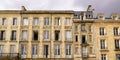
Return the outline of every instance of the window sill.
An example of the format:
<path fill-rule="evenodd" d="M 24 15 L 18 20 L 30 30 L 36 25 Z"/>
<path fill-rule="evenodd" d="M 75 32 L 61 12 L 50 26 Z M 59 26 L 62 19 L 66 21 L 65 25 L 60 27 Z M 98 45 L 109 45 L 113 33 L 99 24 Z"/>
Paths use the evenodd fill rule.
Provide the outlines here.
<path fill-rule="evenodd" d="M 28 41 L 26 40 L 20 40 L 20 42 L 24 42 L 28 43 Z"/>
<path fill-rule="evenodd" d="M 65 29 L 72 29 L 72 27 L 70 26 L 65 26 Z"/>
<path fill-rule="evenodd" d="M 31 43 L 39 43 L 41 41 L 37 40 L 32 40 Z"/>
<path fill-rule="evenodd" d="M 7 29 L 7 26 L 5 26 L 1 25 L 0 28 L 1 29 Z"/>
<path fill-rule="evenodd" d="M 73 43 L 73 41 L 71 40 L 65 40 L 65 43 Z"/>
<path fill-rule="evenodd" d="M 0 42 L 8 42 L 5 40 L 0 40 Z"/>
<path fill-rule="evenodd" d="M 17 40 L 11 40 L 8 42 L 17 42 Z"/>
<path fill-rule="evenodd" d="M 108 52 L 110 50 L 106 49 L 100 49 L 100 52 Z"/>
<path fill-rule="evenodd" d="M 120 49 L 116 49 L 113 51 L 120 51 Z"/>
<path fill-rule="evenodd" d="M 81 46 L 88 46 L 90 44 L 87 43 L 83 43 L 85 44 L 81 44 Z"/>

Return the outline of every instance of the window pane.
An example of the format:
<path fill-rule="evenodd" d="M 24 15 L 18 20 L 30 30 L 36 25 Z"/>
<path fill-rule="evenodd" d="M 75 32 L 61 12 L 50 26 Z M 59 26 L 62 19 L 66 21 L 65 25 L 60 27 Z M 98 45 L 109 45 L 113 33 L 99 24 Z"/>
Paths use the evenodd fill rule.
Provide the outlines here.
<path fill-rule="evenodd" d="M 17 25 L 17 18 L 13 18 L 13 25 Z"/>
<path fill-rule="evenodd" d="M 22 33 L 22 40 L 27 40 L 27 30 L 23 30 Z"/>
<path fill-rule="evenodd" d="M 23 25 L 28 25 L 28 20 L 29 19 L 25 18 L 23 20 Z"/>
<path fill-rule="evenodd" d="M 70 25 L 70 18 L 66 18 L 66 23 L 64 24 L 69 25 Z"/>
<path fill-rule="evenodd" d="M 34 25 L 38 25 L 39 23 L 39 19 L 38 18 L 34 18 Z"/>
<path fill-rule="evenodd" d="M 49 25 L 49 18 L 44 18 L 44 25 Z"/>
<path fill-rule="evenodd" d="M 71 37 L 72 34 L 71 31 L 66 31 L 66 40 L 71 40 L 72 35 Z"/>

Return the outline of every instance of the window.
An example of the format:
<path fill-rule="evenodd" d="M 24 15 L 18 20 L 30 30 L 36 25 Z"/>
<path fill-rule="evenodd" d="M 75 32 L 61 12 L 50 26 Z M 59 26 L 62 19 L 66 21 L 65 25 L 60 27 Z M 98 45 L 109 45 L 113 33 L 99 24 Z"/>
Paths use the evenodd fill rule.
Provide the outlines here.
<path fill-rule="evenodd" d="M 71 40 L 72 36 L 72 35 L 71 31 L 66 31 L 66 40 Z"/>
<path fill-rule="evenodd" d="M 78 30 L 78 26 L 76 25 L 74 28 L 76 33 Z"/>
<path fill-rule="evenodd" d="M 82 57 L 87 57 L 87 48 L 86 47 L 82 47 Z"/>
<path fill-rule="evenodd" d="M 17 25 L 17 18 L 13 18 L 13 21 L 12 25 Z"/>
<path fill-rule="evenodd" d="M 23 18 L 23 25 L 28 25 L 28 18 Z"/>
<path fill-rule="evenodd" d="M 82 44 L 88 43 L 86 41 L 86 36 L 84 35 L 82 35 Z"/>
<path fill-rule="evenodd" d="M 60 40 L 60 32 L 61 31 L 57 30 L 55 32 L 55 39 L 56 41 Z"/>
<path fill-rule="evenodd" d="M 60 25 L 60 18 L 55 18 L 55 25 Z"/>
<path fill-rule="evenodd" d="M 116 54 L 116 60 L 120 60 L 120 54 Z"/>
<path fill-rule="evenodd" d="M 4 45 L 0 45 L 0 55 L 1 57 L 3 52 L 4 54 Z"/>
<path fill-rule="evenodd" d="M 17 31 L 13 30 L 11 36 L 11 40 L 16 40 L 16 32 Z"/>
<path fill-rule="evenodd" d="M 75 36 L 75 41 L 78 42 L 78 35 Z"/>
<path fill-rule="evenodd" d="M 60 45 L 55 45 L 54 49 L 55 57 L 55 58 L 60 57 Z"/>
<path fill-rule="evenodd" d="M 13 57 L 14 57 L 15 49 L 15 45 L 10 45 L 10 56 Z"/>
<path fill-rule="evenodd" d="M 93 47 L 90 47 L 90 54 L 94 53 L 93 52 Z"/>
<path fill-rule="evenodd" d="M 115 49 L 120 49 L 120 40 L 119 39 L 115 39 Z"/>
<path fill-rule="evenodd" d="M 38 31 L 33 31 L 33 40 L 38 40 Z"/>
<path fill-rule="evenodd" d="M 107 58 L 106 54 L 101 54 L 101 60 L 107 60 Z"/>
<path fill-rule="evenodd" d="M 86 31 L 85 26 L 85 24 L 81 24 L 81 31 L 84 31 L 82 32 Z"/>
<path fill-rule="evenodd" d="M 77 46 L 75 49 L 75 54 L 78 54 L 79 52 L 79 48 Z"/>
<path fill-rule="evenodd" d="M 48 45 L 44 45 L 44 58 L 48 58 L 49 52 L 48 51 L 49 49 L 48 48 L 49 46 Z"/>
<path fill-rule="evenodd" d="M 104 40 L 100 40 L 100 45 L 101 43 L 100 47 L 101 45 L 101 49 L 106 49 L 106 41 Z"/>
<path fill-rule="evenodd" d="M 50 24 L 49 19 L 50 18 L 44 18 L 44 24 L 45 26 Z"/>
<path fill-rule="evenodd" d="M 5 31 L 1 31 L 0 33 L 1 37 L 0 35 L 0 40 L 5 40 Z"/>
<path fill-rule="evenodd" d="M 90 34 L 92 31 L 92 26 L 90 24 L 89 29 Z"/>
<path fill-rule="evenodd" d="M 114 35 L 117 36 L 119 35 L 118 31 L 118 27 L 114 27 L 113 31 L 114 29 Z"/>
<path fill-rule="evenodd" d="M 27 49 L 26 45 L 21 45 L 21 57 L 24 58 L 26 57 Z"/>
<path fill-rule="evenodd" d="M 44 32 L 44 40 L 49 40 L 49 32 L 50 31 L 46 30 Z"/>
<path fill-rule="evenodd" d="M 5 27 L 6 23 L 6 18 L 2 18 L 2 25 L 4 25 Z"/>
<path fill-rule="evenodd" d="M 37 26 L 39 23 L 39 19 L 37 18 L 32 19 L 35 21 L 33 22 L 34 26 Z"/>
<path fill-rule="evenodd" d="M 28 36 L 27 30 L 23 30 L 22 33 L 22 40 L 27 40 L 27 34 Z"/>
<path fill-rule="evenodd" d="M 71 45 L 66 45 L 66 55 L 71 55 Z"/>
<path fill-rule="evenodd" d="M 37 57 L 38 51 L 38 46 L 36 45 L 32 45 L 32 57 L 35 58 Z"/>
<path fill-rule="evenodd" d="M 100 35 L 105 35 L 105 32 L 103 27 L 101 28 L 100 29 Z"/>
<path fill-rule="evenodd" d="M 92 35 L 89 35 L 89 41 L 92 42 Z"/>
<path fill-rule="evenodd" d="M 70 19 L 71 18 L 66 18 L 65 22 L 66 21 L 65 25 L 66 23 L 66 26 L 69 26 L 71 24 Z"/>

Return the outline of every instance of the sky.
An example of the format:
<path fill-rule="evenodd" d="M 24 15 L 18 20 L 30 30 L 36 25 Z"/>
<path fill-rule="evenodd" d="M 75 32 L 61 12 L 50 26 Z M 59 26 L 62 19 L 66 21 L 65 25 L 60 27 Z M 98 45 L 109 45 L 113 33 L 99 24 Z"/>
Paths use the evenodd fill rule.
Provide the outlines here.
<path fill-rule="evenodd" d="M 28 10 L 69 10 L 82 11 L 86 11 L 88 6 L 88 5 L 92 5 L 95 10 L 95 14 L 102 13 L 103 13 L 107 16 L 109 17 L 112 13 L 116 13 L 120 14 L 120 0 L 0 0 L 0 10 L 20 10 L 21 8 L 21 6 L 25 6 L 27 9 Z"/>

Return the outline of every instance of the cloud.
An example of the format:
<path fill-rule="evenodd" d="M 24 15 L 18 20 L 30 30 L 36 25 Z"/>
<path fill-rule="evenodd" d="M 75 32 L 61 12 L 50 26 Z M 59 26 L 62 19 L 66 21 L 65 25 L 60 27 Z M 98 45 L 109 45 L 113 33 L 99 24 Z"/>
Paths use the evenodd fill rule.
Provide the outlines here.
<path fill-rule="evenodd" d="M 20 10 L 21 6 L 22 6 L 24 5 L 27 9 L 32 10 L 77 10 L 82 11 L 87 9 L 88 5 L 92 5 L 94 7 L 95 11 L 95 13 L 104 13 L 108 16 L 112 13 L 120 13 L 119 10 L 120 12 L 120 7 L 119 9 L 120 3 L 119 5 L 120 0 L 86 0 L 88 1 L 84 0 L 0 0 L 0 10 Z"/>

